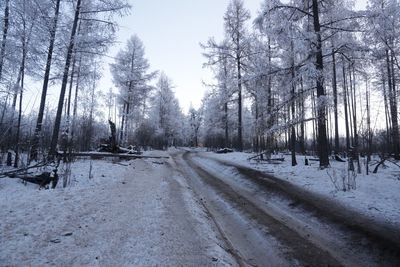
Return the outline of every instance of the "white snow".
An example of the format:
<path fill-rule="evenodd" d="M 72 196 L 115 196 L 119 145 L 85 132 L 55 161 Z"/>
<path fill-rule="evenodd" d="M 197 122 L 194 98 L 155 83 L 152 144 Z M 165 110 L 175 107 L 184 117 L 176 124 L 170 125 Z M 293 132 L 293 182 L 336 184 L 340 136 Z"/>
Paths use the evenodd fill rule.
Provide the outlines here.
<path fill-rule="evenodd" d="M 37 185 L 24 185 L 18 179 L 0 178 L 0 266 L 147 266 L 166 265 L 170 266 L 187 265 L 235 265 L 233 258 L 223 249 L 223 245 L 200 203 L 196 201 L 179 173 L 171 170 L 164 159 L 140 159 L 128 161 L 96 160 L 80 160 L 71 164 L 71 185 L 63 189 L 61 179 L 56 189 L 39 190 Z M 156 151 L 144 153 L 156 155 Z M 92 174 L 88 174 L 92 164 Z"/>
<path fill-rule="evenodd" d="M 151 158 L 126 161 L 106 159 L 98 160 L 83 159 L 60 167 L 60 180 L 56 189 L 39 190 L 37 185 L 29 184 L 25 185 L 18 179 L 0 178 L 0 266 L 151 266 L 160 265 L 177 266 L 198 265 L 217 266 L 236 265 L 235 261 L 226 250 L 214 224 L 173 161 L 163 158 Z M 400 227 L 400 193 L 399 167 L 389 163 L 387 168 L 380 168 L 377 174 L 360 174 L 356 176 L 357 189 L 345 192 L 335 189 L 326 170 L 319 170 L 317 162 L 311 162 L 311 166 L 304 166 L 304 156 L 297 156 L 299 165 L 295 167 L 290 166 L 290 157 L 285 155 L 285 161 L 280 164 L 257 164 L 247 159 L 254 154 L 240 153 L 218 154 L 196 150 L 199 156 L 195 160 L 210 167 L 213 171 L 228 178 L 235 174 L 228 168 L 215 162 L 214 159 L 230 162 L 263 171 L 339 202 L 363 214 L 384 220 L 396 227 Z M 341 172 L 345 170 L 346 164 L 332 161 L 328 173 L 340 179 Z M 68 166 L 71 170 L 69 184 L 67 188 L 62 188 L 62 180 Z M 168 157 L 168 152 L 146 151 L 143 155 Z M 246 181 L 242 179 L 238 186 L 247 187 Z"/>
<path fill-rule="evenodd" d="M 204 156 L 233 163 L 265 172 L 279 178 L 300 186 L 308 190 L 325 196 L 331 200 L 336 201 L 355 210 L 360 213 L 383 220 L 388 223 L 400 228 L 400 209 L 397 207 L 400 202 L 400 167 L 386 161 L 386 167 L 381 166 L 376 174 L 371 173 L 374 168 L 370 167 L 370 174 L 366 176 L 365 169 L 364 160 L 361 159 L 362 167 L 362 174 L 357 174 L 356 179 L 356 189 L 348 191 L 337 190 L 333 184 L 328 174 L 338 179 L 338 183 L 342 179 L 342 175 L 347 175 L 346 168 L 348 164 L 330 160 L 331 167 L 325 170 L 320 170 L 318 166 L 319 162 L 311 161 L 309 167 L 304 164 L 305 160 L 305 156 L 297 156 L 298 165 L 294 167 L 291 166 L 291 160 L 289 155 L 278 155 L 275 157 L 283 157 L 286 159 L 280 164 L 257 163 L 253 160 L 247 160 L 256 154 L 235 152 L 226 154 L 219 154 L 209 152 L 200 154 Z M 210 161 L 205 164 L 213 164 Z M 215 163 L 212 167 L 217 168 Z M 203 162 L 208 160 L 203 158 Z"/>

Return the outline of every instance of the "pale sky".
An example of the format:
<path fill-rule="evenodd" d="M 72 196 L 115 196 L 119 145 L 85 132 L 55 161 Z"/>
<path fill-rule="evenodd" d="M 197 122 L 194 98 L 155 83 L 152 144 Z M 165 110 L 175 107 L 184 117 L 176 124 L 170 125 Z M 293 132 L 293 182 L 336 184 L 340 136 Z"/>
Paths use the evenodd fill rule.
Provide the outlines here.
<path fill-rule="evenodd" d="M 210 78 L 210 71 L 201 67 L 206 60 L 202 55 L 203 51 L 200 47 L 199 42 L 205 43 L 209 37 L 215 37 L 217 41 L 223 39 L 223 16 L 230 0 L 142 0 L 140 1 L 131 1 L 132 11 L 130 15 L 119 20 L 120 28 L 118 35 L 118 44 L 110 50 L 110 55 L 114 56 L 119 49 L 125 46 L 126 40 L 135 33 L 144 43 L 146 55 L 152 70 L 162 70 L 171 78 L 175 86 L 174 90 L 184 112 L 186 113 L 191 103 L 195 108 L 199 107 L 206 88 L 202 85 L 202 81 Z M 249 22 L 251 23 L 259 10 L 262 0 L 244 0 L 245 7 L 250 10 L 252 18 Z M 113 87 L 109 70 L 106 63 L 103 79 L 99 84 L 105 91 Z M 365 6 L 365 0 L 359 0 L 356 2 L 362 2 L 359 8 Z M 110 58 L 106 62 L 113 62 Z"/>
<path fill-rule="evenodd" d="M 197 108 L 200 104 L 206 89 L 201 82 L 211 76 L 209 71 L 201 67 L 205 61 L 199 43 L 205 43 L 212 35 L 218 40 L 223 39 L 223 16 L 230 0 L 143 0 L 141 1 L 131 1 L 132 11 L 130 15 L 120 19 L 119 43 L 109 51 L 113 57 L 120 48 L 125 46 L 126 40 L 135 33 L 144 43 L 146 56 L 149 61 L 152 70 L 162 70 L 171 78 L 175 86 L 174 90 L 184 112 L 186 113 L 191 103 Z M 245 5 L 250 11 L 253 18 L 260 6 L 261 0 L 245 0 Z M 107 65 L 105 67 L 103 80 L 98 84 L 103 88 L 107 89 L 113 86 Z"/>

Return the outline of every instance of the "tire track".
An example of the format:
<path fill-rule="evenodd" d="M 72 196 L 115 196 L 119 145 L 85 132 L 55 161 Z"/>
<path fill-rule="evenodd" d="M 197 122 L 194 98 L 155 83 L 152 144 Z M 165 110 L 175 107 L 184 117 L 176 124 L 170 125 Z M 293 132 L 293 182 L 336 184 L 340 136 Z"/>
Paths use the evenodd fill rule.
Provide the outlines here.
<path fill-rule="evenodd" d="M 240 231 L 246 231 L 240 224 L 240 222 L 232 221 L 232 214 L 226 215 L 226 211 L 219 208 L 216 200 L 203 193 L 211 188 L 219 198 L 228 203 L 235 213 L 240 214 L 246 221 L 245 225 L 262 234 L 261 238 L 268 242 L 262 244 L 266 247 L 258 247 L 258 251 L 264 251 L 271 250 L 279 254 L 278 265 L 287 264 L 305 266 L 343 266 L 340 262 L 329 253 L 314 244 L 284 224 L 268 214 L 237 191 L 214 175 L 195 164 L 190 158 L 189 153 L 183 153 L 182 158 L 188 166 L 196 175 L 196 179 L 200 179 L 206 189 L 201 189 L 199 183 L 194 181 L 193 173 L 186 171 L 185 176 L 192 180 L 191 184 L 195 191 L 202 191 L 199 195 L 203 196 L 205 205 L 215 219 L 221 230 L 240 256 L 246 260 L 246 264 L 255 266 L 260 265 L 277 265 L 273 262 L 269 262 L 267 258 L 260 259 L 255 257 L 261 255 L 256 252 L 252 253 L 246 250 L 241 242 L 248 243 L 253 243 L 252 245 L 257 251 L 258 239 L 250 237 L 244 240 L 240 236 Z M 224 231 L 224 227 L 228 224 L 225 220 L 231 220 L 230 224 L 238 224 L 229 226 L 233 228 L 237 227 L 238 232 Z M 176 162 L 183 169 L 182 162 Z M 251 235 L 251 233 L 245 233 L 245 236 Z"/>
<path fill-rule="evenodd" d="M 240 177 L 257 185 L 258 190 L 263 193 L 256 192 L 257 195 L 268 195 L 268 201 L 264 202 L 258 200 L 237 186 L 235 181 L 225 177 L 221 179 L 219 174 L 210 173 L 207 168 L 202 167 L 195 163 L 191 158 L 194 153 L 185 153 L 184 157 L 192 166 L 203 172 L 203 176 L 213 177 L 211 183 L 218 183 L 214 180 L 220 180 L 218 185 L 222 191 L 224 187 L 230 187 L 240 197 L 245 199 L 279 222 L 313 243 L 319 248 L 326 251 L 341 263 L 348 266 L 400 266 L 399 240 L 395 238 L 400 229 L 391 230 L 387 225 L 373 224 L 367 219 L 344 208 L 292 184 L 256 170 L 251 169 L 224 161 L 208 158 L 228 167 L 234 168 Z M 267 203 L 282 200 L 290 204 L 282 207 L 290 212 L 295 211 L 305 215 L 299 221 L 295 213 L 293 217 L 285 211 L 281 212 Z M 323 228 L 318 229 L 322 224 Z"/>

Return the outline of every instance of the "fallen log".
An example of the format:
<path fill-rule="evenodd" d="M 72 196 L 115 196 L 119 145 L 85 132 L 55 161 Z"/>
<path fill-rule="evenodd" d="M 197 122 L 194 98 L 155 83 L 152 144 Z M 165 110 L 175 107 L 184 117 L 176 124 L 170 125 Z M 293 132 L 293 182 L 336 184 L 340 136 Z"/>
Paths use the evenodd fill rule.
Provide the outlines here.
<path fill-rule="evenodd" d="M 341 162 L 347 162 L 338 156 L 340 155 L 335 154 L 337 155 L 334 156 L 336 161 Z"/>
<path fill-rule="evenodd" d="M 286 159 L 284 158 L 269 158 L 271 159 L 267 159 L 267 161 L 282 161 L 282 162 Z"/>
<path fill-rule="evenodd" d="M 70 156 L 81 157 L 100 157 L 98 158 L 105 157 L 116 157 L 123 158 L 136 159 L 141 158 L 160 159 L 167 159 L 170 157 L 160 156 L 150 156 L 140 155 L 121 153 L 99 152 L 72 152 L 68 154 L 72 155 Z M 63 154 L 63 152 L 58 152 L 61 154 Z"/>
<path fill-rule="evenodd" d="M 39 184 L 40 188 L 44 188 L 48 186 L 51 182 L 52 184 L 51 188 L 53 189 L 57 186 L 58 180 L 58 175 L 56 169 L 53 174 L 53 175 L 49 172 L 44 172 L 38 175 L 33 176 L 29 176 L 23 175 L 25 176 L 20 175 L 12 174 L 14 175 L 9 175 L 10 178 L 18 178 L 30 183 Z"/>
<path fill-rule="evenodd" d="M 229 148 L 223 148 L 218 150 L 214 153 L 222 154 L 235 152 L 234 151 L 234 150 Z"/>
<path fill-rule="evenodd" d="M 48 162 L 41 162 L 35 165 L 22 168 L 18 169 L 11 170 L 6 172 L 0 173 L 0 178 L 7 177 L 11 177 L 9 176 L 16 175 L 18 173 L 25 172 L 30 169 L 43 167 L 48 165 L 50 163 Z"/>
<path fill-rule="evenodd" d="M 260 153 L 248 158 L 247 160 L 267 160 L 271 159 L 272 152 L 270 151 L 264 151 Z"/>

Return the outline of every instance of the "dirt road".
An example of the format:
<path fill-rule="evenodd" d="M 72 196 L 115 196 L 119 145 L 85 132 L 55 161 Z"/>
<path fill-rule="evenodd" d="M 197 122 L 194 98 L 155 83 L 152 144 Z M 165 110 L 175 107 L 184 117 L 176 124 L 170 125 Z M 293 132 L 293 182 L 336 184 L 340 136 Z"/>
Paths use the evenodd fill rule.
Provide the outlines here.
<path fill-rule="evenodd" d="M 206 157 L 201 153 L 177 152 L 172 155 L 173 160 L 171 164 L 175 171 L 180 172 L 186 179 L 191 188 L 202 202 L 226 243 L 228 252 L 232 254 L 240 266 L 400 266 L 400 254 L 399 229 L 392 229 L 386 225 L 354 213 L 336 204 L 309 193 L 302 189 L 262 173 L 224 162 L 219 162 Z"/>
<path fill-rule="evenodd" d="M 207 153 L 198 153 L 175 149 L 168 160 L 143 159 L 126 162 L 103 160 L 88 162 L 83 160 L 73 164 L 75 186 L 50 190 L 38 190 L 33 186 L 26 186 L 14 180 L 0 180 L 0 266 L 400 266 L 400 241 L 399 229 L 394 229 L 379 220 L 364 217 L 303 189 L 263 173 L 227 162 L 223 162 L 207 157 Z"/>

